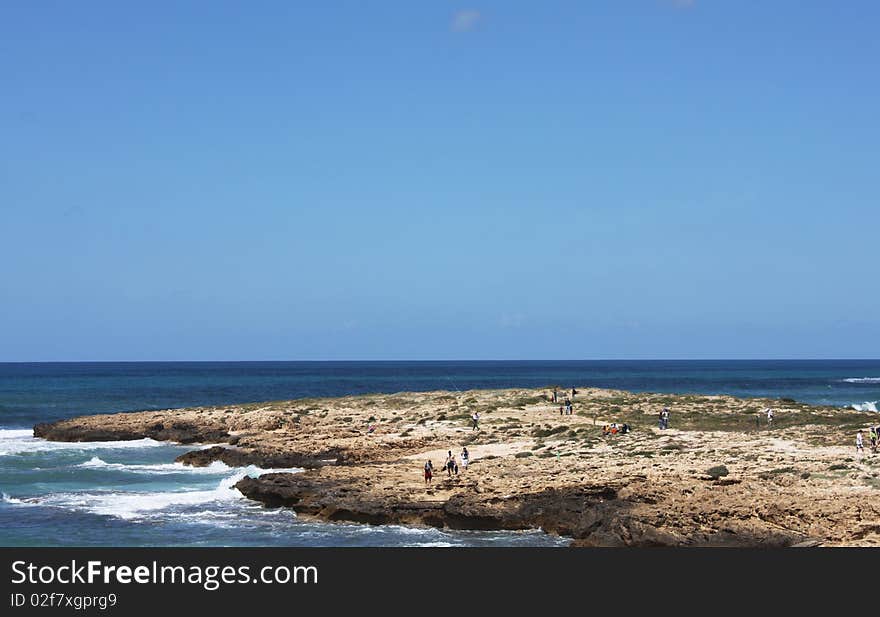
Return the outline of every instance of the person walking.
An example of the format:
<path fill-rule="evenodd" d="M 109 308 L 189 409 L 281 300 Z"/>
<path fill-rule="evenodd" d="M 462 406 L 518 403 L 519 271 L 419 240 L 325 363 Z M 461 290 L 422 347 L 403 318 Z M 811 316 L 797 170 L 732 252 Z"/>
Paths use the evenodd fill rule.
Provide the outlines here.
<path fill-rule="evenodd" d="M 451 477 L 456 466 L 455 458 L 451 451 L 448 451 L 448 455 L 445 464 L 447 471 L 448 477 Z"/>
<path fill-rule="evenodd" d="M 668 430 L 669 426 L 669 419 L 670 413 L 668 408 L 664 408 L 662 412 L 663 418 L 663 428 Z"/>
<path fill-rule="evenodd" d="M 426 486 L 432 482 L 433 472 L 433 466 L 431 460 L 427 460 L 424 466 L 424 475 Z"/>
<path fill-rule="evenodd" d="M 766 410 L 767 418 L 767 422 L 768 428 L 772 427 L 772 425 L 774 417 L 774 413 L 773 409 L 768 407 Z"/>
<path fill-rule="evenodd" d="M 863 436 L 862 431 L 860 428 L 857 433 L 856 440 L 856 444 L 857 454 L 863 453 Z"/>
<path fill-rule="evenodd" d="M 463 470 L 467 470 L 469 462 L 469 453 L 466 447 L 463 447 L 460 457 L 461 457 L 462 466 Z"/>
<path fill-rule="evenodd" d="M 478 424 L 480 416 L 479 417 L 479 412 L 475 412 L 471 415 L 473 424 L 472 429 L 473 430 L 478 430 Z"/>

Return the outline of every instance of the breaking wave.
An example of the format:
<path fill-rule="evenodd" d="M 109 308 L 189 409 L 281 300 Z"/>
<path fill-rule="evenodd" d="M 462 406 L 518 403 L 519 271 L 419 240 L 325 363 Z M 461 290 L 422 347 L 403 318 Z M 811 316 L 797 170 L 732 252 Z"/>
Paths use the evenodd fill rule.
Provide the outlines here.
<path fill-rule="evenodd" d="M 139 464 L 109 463 L 97 456 L 93 456 L 90 460 L 75 466 L 82 468 L 103 469 L 135 473 L 156 475 L 185 473 L 202 474 L 227 474 L 234 469 L 220 461 L 216 461 L 205 467 L 198 467 L 188 466 L 181 463 Z"/>
<path fill-rule="evenodd" d="M 872 402 L 865 402 L 861 404 L 855 404 L 851 405 L 851 408 L 858 411 L 873 412 L 878 412 L 877 405 L 878 401 L 874 401 Z"/>
<path fill-rule="evenodd" d="M 115 491 L 54 493 L 38 497 L 17 499 L 4 495 L 4 501 L 17 504 L 55 507 L 128 520 L 178 514 L 181 510 L 209 504 L 219 505 L 245 499 L 243 495 L 233 486 L 246 475 L 254 477 L 269 472 L 298 472 L 303 470 L 296 468 L 267 470 L 254 466 L 238 469 L 231 475 L 222 479 L 214 488 L 203 490 L 189 490 L 146 492 Z M 97 467 L 115 465 L 106 463 L 96 457 L 88 462 Z M 120 465 L 124 467 L 162 467 L 162 465 L 139 466 L 135 465 Z M 233 469 L 228 467 L 224 470 L 216 468 L 212 472 L 224 471 L 227 473 Z"/>
<path fill-rule="evenodd" d="M 36 452 L 59 450 L 75 450 L 120 449 L 141 448 L 168 445 L 162 442 L 147 438 L 137 440 L 123 441 L 83 442 L 56 442 L 34 437 L 31 429 L 0 429 L 0 456 Z"/>

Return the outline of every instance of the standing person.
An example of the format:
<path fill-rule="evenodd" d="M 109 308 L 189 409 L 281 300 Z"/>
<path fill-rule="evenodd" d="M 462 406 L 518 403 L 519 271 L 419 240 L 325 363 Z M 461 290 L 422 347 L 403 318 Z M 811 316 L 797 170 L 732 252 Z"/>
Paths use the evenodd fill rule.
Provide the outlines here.
<path fill-rule="evenodd" d="M 472 419 L 473 423 L 472 430 L 477 430 L 478 428 L 479 416 L 479 412 L 475 411 L 472 415 Z"/>
<path fill-rule="evenodd" d="M 661 430 L 665 429 L 664 428 L 664 412 L 661 410 L 658 415 L 658 428 Z"/>
<path fill-rule="evenodd" d="M 575 388 L 573 387 L 572 386 L 571 393 L 571 397 L 573 400 L 577 392 Z"/>
<path fill-rule="evenodd" d="M 452 477 L 453 471 L 456 466 L 455 458 L 451 451 L 448 451 L 448 455 L 445 464 L 446 470 L 447 468 L 448 477 Z"/>
<path fill-rule="evenodd" d="M 554 387 L 552 395 L 552 402 L 555 403 L 557 402 L 557 389 Z"/>
<path fill-rule="evenodd" d="M 564 413 L 564 409 L 565 409 L 564 405 L 560 405 L 559 409 L 560 413 L 560 415 L 563 415 Z"/>
<path fill-rule="evenodd" d="M 768 407 L 766 411 L 767 415 L 767 420 L 768 427 L 769 429 L 772 425 L 773 420 L 774 418 L 774 413 L 773 409 Z"/>
<path fill-rule="evenodd" d="M 426 486 L 432 482 L 433 472 L 433 466 L 431 460 L 427 460 L 424 466 L 424 475 Z"/>
<path fill-rule="evenodd" d="M 664 429 L 668 429 L 669 427 L 669 417 L 670 413 L 668 408 L 664 408 L 662 414 L 663 412 L 663 419 Z"/>
<path fill-rule="evenodd" d="M 871 426 L 869 429 L 869 435 L 871 443 L 871 448 L 872 452 L 876 452 L 877 446 L 877 441 L 878 435 L 875 427 Z"/>
<path fill-rule="evenodd" d="M 863 453 L 863 436 L 862 431 L 860 428 L 857 433 L 856 440 L 856 445 L 857 453 L 859 454 Z"/>
<path fill-rule="evenodd" d="M 469 453 L 466 447 L 463 447 L 460 457 L 461 457 L 462 467 L 465 470 L 467 470 L 469 462 Z"/>

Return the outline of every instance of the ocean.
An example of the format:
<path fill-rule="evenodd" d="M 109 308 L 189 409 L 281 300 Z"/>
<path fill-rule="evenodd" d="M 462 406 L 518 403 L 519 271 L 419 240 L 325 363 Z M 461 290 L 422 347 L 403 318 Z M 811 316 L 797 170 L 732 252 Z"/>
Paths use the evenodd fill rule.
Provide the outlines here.
<path fill-rule="evenodd" d="M 564 546 L 567 541 L 539 532 L 466 532 L 393 526 L 381 527 L 303 522 L 287 509 L 268 509 L 244 499 L 232 486 L 245 474 L 258 475 L 265 470 L 253 467 L 235 470 L 218 462 L 207 468 L 188 468 L 173 462 L 176 456 L 194 448 L 147 440 L 101 443 L 54 443 L 32 438 L 31 427 L 37 423 L 85 414 L 385 392 L 550 386 L 594 386 L 646 392 L 692 393 L 781 398 L 876 412 L 880 394 L 880 360 L 826 360 L 818 361 L 531 361 L 509 362 L 281 362 L 30 363 L 0 365 L 0 546 Z"/>

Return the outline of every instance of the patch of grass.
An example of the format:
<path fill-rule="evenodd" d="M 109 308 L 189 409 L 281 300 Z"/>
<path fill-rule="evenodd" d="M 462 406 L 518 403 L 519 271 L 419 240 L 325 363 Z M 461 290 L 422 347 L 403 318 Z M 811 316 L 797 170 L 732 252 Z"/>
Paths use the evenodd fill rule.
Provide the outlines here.
<path fill-rule="evenodd" d="M 533 453 L 529 451 L 524 451 L 526 452 L 519 452 L 515 454 L 515 458 L 522 458 L 529 457 L 533 456 Z"/>
<path fill-rule="evenodd" d="M 833 464 L 827 468 L 831 471 L 840 470 L 844 470 L 849 469 L 849 465 L 845 464 Z"/>
<path fill-rule="evenodd" d="M 783 467 L 759 473 L 758 477 L 765 480 L 771 479 L 775 476 L 786 474 L 797 474 L 798 470 L 792 467 Z"/>
<path fill-rule="evenodd" d="M 710 468 L 705 471 L 706 475 L 710 476 L 714 481 L 722 477 L 729 475 L 729 471 L 727 467 L 723 465 L 718 465 Z"/>
<path fill-rule="evenodd" d="M 536 437 L 546 437 L 567 431 L 569 427 L 562 425 L 547 429 L 536 429 L 532 431 L 532 435 Z"/>

